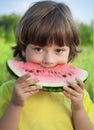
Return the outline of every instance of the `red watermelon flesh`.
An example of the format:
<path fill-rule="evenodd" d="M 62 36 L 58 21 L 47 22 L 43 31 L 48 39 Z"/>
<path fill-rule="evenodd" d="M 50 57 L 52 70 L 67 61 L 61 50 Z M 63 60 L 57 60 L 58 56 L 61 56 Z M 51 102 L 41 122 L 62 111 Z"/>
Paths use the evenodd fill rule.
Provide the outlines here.
<path fill-rule="evenodd" d="M 75 82 L 75 78 L 79 78 L 83 81 L 87 78 L 88 74 L 88 72 L 87 71 L 77 67 L 67 64 L 62 65 L 58 65 L 54 67 L 49 68 L 40 66 L 39 64 L 35 64 L 30 62 L 26 62 L 14 60 L 9 60 L 8 59 L 7 64 L 11 71 L 19 77 L 27 73 L 27 72 L 31 73 L 31 74 L 33 78 L 35 77 L 39 79 L 41 85 L 45 87 L 53 87 L 55 88 L 64 86 L 68 86 L 68 81 L 72 81 Z"/>

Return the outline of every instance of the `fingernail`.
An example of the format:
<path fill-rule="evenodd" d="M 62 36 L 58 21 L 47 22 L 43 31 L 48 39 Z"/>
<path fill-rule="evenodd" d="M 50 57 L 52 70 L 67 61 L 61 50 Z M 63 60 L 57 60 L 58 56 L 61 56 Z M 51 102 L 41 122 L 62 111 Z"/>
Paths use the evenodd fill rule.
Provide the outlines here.
<path fill-rule="evenodd" d="M 68 83 L 72 82 L 70 81 L 72 80 L 67 80 Z"/>
<path fill-rule="evenodd" d="M 40 89 L 42 89 L 42 86 L 40 85 L 36 86 Z"/>
<path fill-rule="evenodd" d="M 66 87 L 68 86 L 63 86 L 64 89 L 68 88 Z"/>

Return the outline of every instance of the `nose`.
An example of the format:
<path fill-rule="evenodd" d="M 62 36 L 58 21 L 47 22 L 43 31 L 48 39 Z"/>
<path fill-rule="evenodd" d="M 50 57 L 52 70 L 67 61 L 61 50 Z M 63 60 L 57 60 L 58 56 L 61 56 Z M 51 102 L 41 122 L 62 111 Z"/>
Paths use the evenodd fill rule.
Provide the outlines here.
<path fill-rule="evenodd" d="M 53 67 L 55 64 L 55 59 L 53 55 L 51 54 L 53 53 L 46 53 L 43 57 L 42 61 L 42 65 L 46 67 Z"/>

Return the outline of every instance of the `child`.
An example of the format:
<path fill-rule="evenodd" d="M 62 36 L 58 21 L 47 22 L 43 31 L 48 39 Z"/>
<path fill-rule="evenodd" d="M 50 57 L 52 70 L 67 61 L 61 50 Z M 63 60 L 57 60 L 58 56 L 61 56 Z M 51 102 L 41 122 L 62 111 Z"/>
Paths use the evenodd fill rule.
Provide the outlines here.
<path fill-rule="evenodd" d="M 28 73 L 23 76 L 19 78 L 15 81 L 16 80 L 9 81 L 0 87 L 0 130 L 94 130 L 94 120 L 93 116 L 94 112 L 93 105 L 92 101 L 90 99 L 88 94 L 84 88 L 84 83 L 80 79 L 76 79 L 78 84 L 70 82 L 69 83 L 72 88 L 67 87 L 65 86 L 63 91 L 59 93 L 51 92 L 44 92 L 39 90 L 43 87 L 41 86 L 32 86 L 35 82 L 39 82 L 38 79 L 35 79 Z M 67 63 L 76 56 L 79 51 L 78 47 L 79 43 L 79 36 L 73 20 L 71 12 L 68 6 L 63 3 L 59 3 L 52 1 L 40 1 L 35 4 L 29 8 L 19 23 L 17 30 L 17 46 L 13 47 L 14 53 L 14 57 L 18 57 L 22 60 L 30 61 L 34 63 L 37 63 L 44 67 L 52 67 L 58 64 L 63 64 Z"/>

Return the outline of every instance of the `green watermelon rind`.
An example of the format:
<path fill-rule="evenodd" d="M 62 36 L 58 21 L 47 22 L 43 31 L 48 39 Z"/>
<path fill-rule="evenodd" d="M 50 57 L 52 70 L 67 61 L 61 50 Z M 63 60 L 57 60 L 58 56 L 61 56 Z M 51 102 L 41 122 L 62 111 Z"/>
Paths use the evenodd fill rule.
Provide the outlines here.
<path fill-rule="evenodd" d="M 43 86 L 42 91 L 53 92 L 59 92 L 63 91 L 63 87 L 62 86 L 56 87 L 51 87 Z"/>

